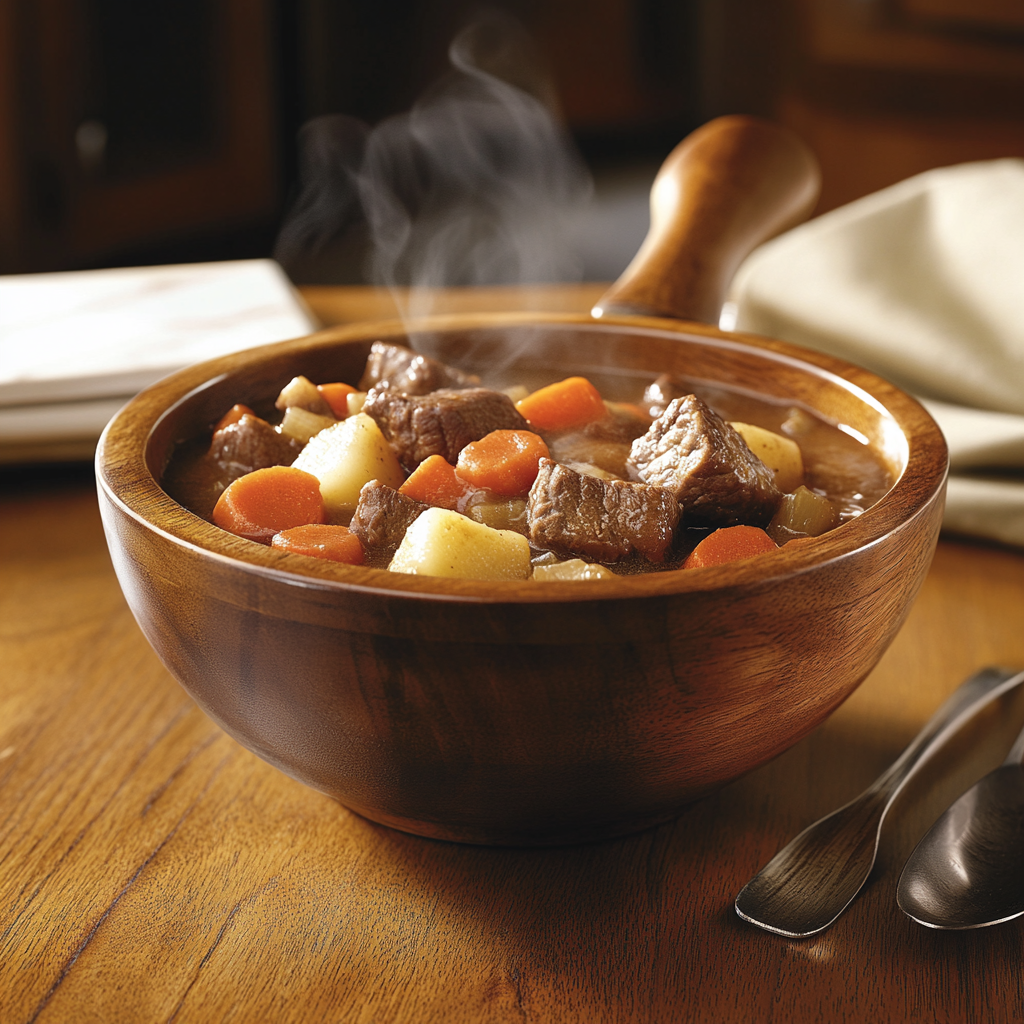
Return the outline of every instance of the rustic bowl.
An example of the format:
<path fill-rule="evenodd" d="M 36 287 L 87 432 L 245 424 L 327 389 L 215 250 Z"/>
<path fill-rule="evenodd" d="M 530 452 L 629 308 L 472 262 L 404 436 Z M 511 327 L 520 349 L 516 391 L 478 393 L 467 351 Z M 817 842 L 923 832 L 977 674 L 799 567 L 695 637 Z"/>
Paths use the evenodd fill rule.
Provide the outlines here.
<path fill-rule="evenodd" d="M 869 673 L 903 621 L 930 563 L 941 521 L 947 458 L 940 430 L 915 400 L 865 370 L 787 345 L 664 318 L 480 315 L 420 323 L 418 344 L 464 368 L 553 380 L 572 372 L 642 380 L 663 372 L 681 373 L 804 405 L 864 436 L 891 466 L 896 483 L 871 509 L 826 535 L 736 565 L 575 583 L 483 582 L 419 577 L 330 563 L 278 551 L 225 533 L 182 508 L 161 489 L 160 478 L 177 443 L 202 435 L 233 402 L 263 403 L 297 372 L 316 380 L 357 380 L 372 340 L 406 338 L 402 323 L 359 325 L 229 356 L 178 373 L 140 394 L 109 424 L 97 454 L 100 506 L 115 568 L 135 617 L 165 664 L 209 716 L 256 754 L 370 819 L 422 835 L 476 843 L 531 844 L 574 842 L 629 832 L 669 818 L 692 800 L 776 756 L 823 720 Z"/>
<path fill-rule="evenodd" d="M 899 628 L 928 569 L 941 519 L 948 456 L 939 429 L 916 401 L 864 369 L 780 343 L 726 333 L 693 321 L 716 320 L 729 279 L 744 252 L 808 214 L 818 191 L 817 164 L 799 140 L 775 126 L 747 117 L 711 121 L 670 155 L 652 191 L 652 230 L 635 260 L 590 317 L 493 315 L 350 327 L 219 359 L 176 374 L 142 393 L 109 424 L 96 453 L 100 504 L 115 569 L 134 614 L 159 656 L 201 707 L 229 733 L 266 760 L 375 821 L 426 836 L 478 843 L 545 844 L 587 840 L 630 832 L 669 818 L 686 803 L 778 755 L 826 717 L 869 672 Z M 393 574 L 287 554 L 226 534 L 175 503 L 159 485 L 175 446 L 203 434 L 236 401 L 259 407 L 298 372 L 316 380 L 358 380 L 372 340 L 407 338 L 429 353 L 493 379 L 546 382 L 579 372 L 598 378 L 610 398 L 668 371 L 807 406 L 862 438 L 890 465 L 895 484 L 869 511 L 822 537 L 735 565 L 575 583 L 488 583 Z"/>

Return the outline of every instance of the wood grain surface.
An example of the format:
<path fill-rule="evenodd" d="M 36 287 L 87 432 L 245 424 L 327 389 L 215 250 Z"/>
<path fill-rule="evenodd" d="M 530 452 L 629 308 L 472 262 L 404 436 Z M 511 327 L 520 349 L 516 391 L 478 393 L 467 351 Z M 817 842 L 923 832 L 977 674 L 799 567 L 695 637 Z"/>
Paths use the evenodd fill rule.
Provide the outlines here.
<path fill-rule="evenodd" d="M 437 315 L 455 313 L 502 311 L 522 311 L 564 313 L 587 312 L 607 289 L 607 284 L 582 283 L 571 285 L 538 284 L 525 287 L 515 286 L 467 287 L 447 289 L 427 295 L 400 288 L 393 291 L 373 286 L 306 286 L 301 289 L 302 296 L 310 310 L 324 327 L 360 322 L 390 319 L 414 311 L 416 315 Z"/>
<path fill-rule="evenodd" d="M 999 762 L 1024 718 L 1022 695 L 1003 702 L 900 798 L 884 833 L 879 865 L 865 892 L 832 929 L 811 940 L 791 941 L 757 932 L 735 918 L 731 902 L 741 885 L 803 826 L 856 794 L 894 757 L 942 699 L 981 664 L 1024 665 L 1024 553 L 945 539 L 908 621 L 874 673 L 828 721 L 787 753 L 656 829 L 622 840 L 547 850 L 480 849 L 415 838 L 369 823 L 276 771 L 229 739 L 197 710 L 152 653 L 127 609 L 110 565 L 87 470 L 7 473 L 0 510 L 0 1021 L 102 1024 L 129 1022 L 432 1022 L 921 1021 L 1024 1021 L 1024 921 L 972 933 L 930 933 L 900 915 L 893 895 L 900 867 L 931 820 L 971 781 Z"/>

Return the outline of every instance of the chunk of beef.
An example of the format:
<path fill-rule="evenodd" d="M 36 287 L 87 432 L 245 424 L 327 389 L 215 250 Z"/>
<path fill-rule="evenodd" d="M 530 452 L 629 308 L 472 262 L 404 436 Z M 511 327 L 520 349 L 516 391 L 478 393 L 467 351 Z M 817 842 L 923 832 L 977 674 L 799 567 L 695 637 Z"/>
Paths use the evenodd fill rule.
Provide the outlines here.
<path fill-rule="evenodd" d="M 455 390 L 446 389 L 420 396 L 406 395 L 391 389 L 378 390 L 374 388 L 368 394 L 363 410 L 375 420 L 405 469 L 410 472 L 431 455 L 439 454 L 454 465 L 463 447 L 498 429 L 529 430 L 528 424 L 515 408 L 510 398 L 503 393 L 482 388 Z"/>
<path fill-rule="evenodd" d="M 368 391 L 375 386 L 381 390 L 388 388 L 412 395 L 424 395 L 440 389 L 457 389 L 473 387 L 479 384 L 479 377 L 458 370 L 430 357 L 419 354 L 403 346 L 378 341 L 373 343 L 359 386 L 360 391 Z"/>
<path fill-rule="evenodd" d="M 387 568 L 411 523 L 430 506 L 410 498 L 374 479 L 363 486 L 349 528 L 359 539 L 363 546 L 367 565 L 374 568 Z"/>
<path fill-rule="evenodd" d="M 302 450 L 303 445 L 298 441 L 279 432 L 266 421 L 255 415 L 245 414 L 238 420 L 216 431 L 213 435 L 208 457 L 220 468 L 227 483 L 257 469 L 281 465 L 290 465 Z"/>
<path fill-rule="evenodd" d="M 781 499 L 772 471 L 752 453 L 738 433 L 696 396 L 690 395 L 672 401 L 643 437 L 634 441 L 627 464 L 630 471 L 642 481 L 668 489 L 680 502 L 687 525 L 719 527 L 737 524 L 764 525 L 770 521 Z"/>
<path fill-rule="evenodd" d="M 652 562 L 662 562 L 680 520 L 679 505 L 672 494 L 661 487 L 618 480 L 606 480 L 578 473 L 549 459 L 541 459 L 537 478 L 529 494 L 528 513 L 531 541 L 536 546 L 550 549 L 561 555 L 570 555 L 606 563 L 618 561 L 637 551 Z"/>

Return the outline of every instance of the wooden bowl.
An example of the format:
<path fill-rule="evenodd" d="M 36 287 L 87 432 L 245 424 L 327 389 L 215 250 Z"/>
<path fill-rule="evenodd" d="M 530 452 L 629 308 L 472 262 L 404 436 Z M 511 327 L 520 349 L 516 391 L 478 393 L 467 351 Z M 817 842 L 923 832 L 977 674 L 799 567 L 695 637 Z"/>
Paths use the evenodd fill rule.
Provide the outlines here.
<path fill-rule="evenodd" d="M 675 372 L 802 403 L 863 436 L 892 467 L 896 483 L 869 511 L 822 537 L 735 565 L 578 583 L 484 582 L 420 577 L 341 565 L 280 552 L 225 533 L 185 510 L 163 491 L 159 482 L 176 443 L 201 435 L 234 402 L 264 402 L 297 372 L 316 380 L 357 380 L 372 341 L 405 338 L 408 329 L 398 322 L 336 329 L 208 362 L 175 374 L 140 394 L 108 426 L 97 453 L 100 506 L 115 569 L 133 612 L 158 655 L 206 713 L 257 755 L 372 820 L 420 835 L 485 844 L 549 844 L 589 840 L 631 832 L 674 816 L 684 804 L 776 756 L 822 721 L 869 673 L 903 621 L 930 563 L 941 520 L 947 459 L 940 430 L 916 401 L 867 371 L 787 344 L 726 333 L 698 323 L 632 316 L 477 315 L 434 319 L 414 325 L 419 347 L 468 369 L 556 379 L 572 372 L 635 381 Z"/>

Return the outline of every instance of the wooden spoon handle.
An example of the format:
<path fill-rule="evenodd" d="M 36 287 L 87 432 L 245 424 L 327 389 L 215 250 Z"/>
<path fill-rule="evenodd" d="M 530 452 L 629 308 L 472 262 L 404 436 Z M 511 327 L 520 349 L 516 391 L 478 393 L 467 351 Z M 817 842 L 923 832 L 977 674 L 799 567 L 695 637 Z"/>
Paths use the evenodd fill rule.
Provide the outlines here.
<path fill-rule="evenodd" d="M 820 189 L 820 174 L 815 156 L 792 132 L 772 123 L 744 115 L 731 115 L 712 120 L 685 138 L 663 163 L 651 191 L 651 227 L 640 250 L 615 284 L 604 294 L 592 311 L 597 318 L 607 312 L 665 316 L 717 324 L 728 285 L 741 261 L 758 245 L 809 216 Z"/>

